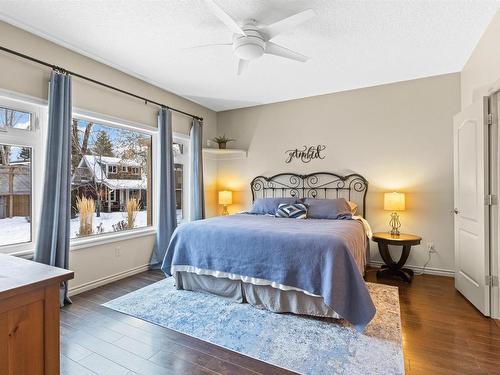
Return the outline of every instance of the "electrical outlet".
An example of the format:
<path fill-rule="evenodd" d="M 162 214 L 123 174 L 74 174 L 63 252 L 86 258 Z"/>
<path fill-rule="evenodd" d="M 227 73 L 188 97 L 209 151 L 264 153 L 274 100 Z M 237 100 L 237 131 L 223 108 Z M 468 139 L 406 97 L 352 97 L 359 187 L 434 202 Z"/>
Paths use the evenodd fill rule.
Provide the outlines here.
<path fill-rule="evenodd" d="M 434 243 L 430 242 L 428 243 L 427 244 L 427 249 L 429 253 L 436 253 L 436 249 L 435 248 Z"/>
<path fill-rule="evenodd" d="M 121 255 L 121 246 L 117 246 L 116 248 L 115 246 L 115 255 L 116 257 L 120 257 Z"/>

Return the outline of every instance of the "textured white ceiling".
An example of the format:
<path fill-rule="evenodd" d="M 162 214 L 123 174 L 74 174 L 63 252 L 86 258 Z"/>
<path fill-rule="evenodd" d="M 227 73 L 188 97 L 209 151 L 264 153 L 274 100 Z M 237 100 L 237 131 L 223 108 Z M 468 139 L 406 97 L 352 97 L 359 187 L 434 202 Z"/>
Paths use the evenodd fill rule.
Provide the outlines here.
<path fill-rule="evenodd" d="M 318 16 L 289 32 L 272 39 L 277 43 L 307 55 L 311 58 L 306 64 L 267 55 L 252 63 L 243 76 L 235 75 L 235 58 L 230 47 L 187 48 L 202 44 L 231 42 L 231 32 L 210 12 L 203 0 L 125 1 L 0 1 L 0 19 L 20 27 L 108 64 L 217 111 L 280 101 L 441 74 L 460 71 L 499 5 L 499 1 L 427 1 L 421 0 L 405 1 L 261 0 L 217 0 L 215 1 L 239 22 L 251 17 L 263 23 L 270 23 L 308 8 L 314 9 Z"/>

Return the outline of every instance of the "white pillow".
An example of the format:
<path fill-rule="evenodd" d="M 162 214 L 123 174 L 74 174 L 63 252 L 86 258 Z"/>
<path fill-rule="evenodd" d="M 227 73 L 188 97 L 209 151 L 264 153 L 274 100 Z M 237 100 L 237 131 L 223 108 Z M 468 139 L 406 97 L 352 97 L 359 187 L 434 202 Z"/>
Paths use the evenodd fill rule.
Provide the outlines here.
<path fill-rule="evenodd" d="M 351 210 L 351 214 L 354 215 L 356 214 L 358 206 L 355 202 L 349 201 L 347 201 L 348 204 Z"/>

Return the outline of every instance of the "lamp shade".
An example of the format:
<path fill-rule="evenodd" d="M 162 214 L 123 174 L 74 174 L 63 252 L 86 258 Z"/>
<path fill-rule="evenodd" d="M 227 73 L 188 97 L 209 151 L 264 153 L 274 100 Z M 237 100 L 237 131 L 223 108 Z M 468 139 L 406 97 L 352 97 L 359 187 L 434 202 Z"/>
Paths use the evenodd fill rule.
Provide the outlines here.
<path fill-rule="evenodd" d="M 405 194 L 403 193 L 396 192 L 393 192 L 389 193 L 385 193 L 384 196 L 384 210 L 391 211 L 404 211 L 405 209 Z"/>
<path fill-rule="evenodd" d="M 231 205 L 232 203 L 232 191 L 229 191 L 225 190 L 223 191 L 219 191 L 218 194 L 218 203 L 221 205 Z"/>

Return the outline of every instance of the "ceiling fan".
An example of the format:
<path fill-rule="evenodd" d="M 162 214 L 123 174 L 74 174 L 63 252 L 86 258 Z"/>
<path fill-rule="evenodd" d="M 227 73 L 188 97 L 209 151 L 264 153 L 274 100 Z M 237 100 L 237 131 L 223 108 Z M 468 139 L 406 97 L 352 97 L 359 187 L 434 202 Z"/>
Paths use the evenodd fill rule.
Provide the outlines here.
<path fill-rule="evenodd" d="M 270 54 L 290 59 L 301 62 L 306 62 L 308 57 L 272 42 L 270 41 L 278 35 L 306 21 L 315 16 L 315 12 L 311 9 L 308 9 L 281 20 L 269 25 L 261 25 L 254 19 L 249 19 L 243 22 L 241 26 L 228 14 L 212 0 L 205 0 L 214 15 L 220 19 L 233 33 L 233 42 L 225 44 L 211 44 L 198 47 L 219 46 L 232 46 L 234 53 L 238 59 L 237 70 L 237 74 L 240 75 L 246 70 L 251 61 L 259 58 L 265 54 Z"/>

